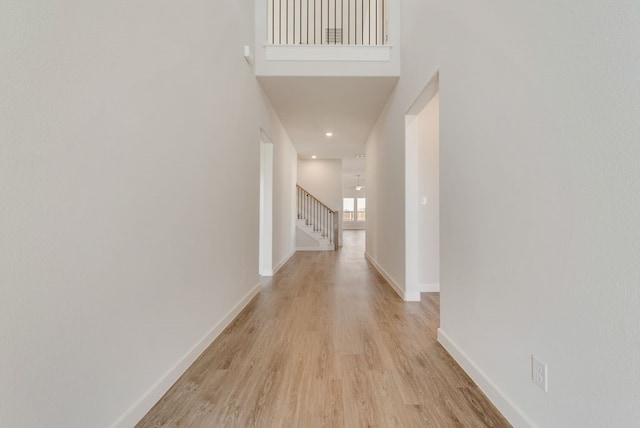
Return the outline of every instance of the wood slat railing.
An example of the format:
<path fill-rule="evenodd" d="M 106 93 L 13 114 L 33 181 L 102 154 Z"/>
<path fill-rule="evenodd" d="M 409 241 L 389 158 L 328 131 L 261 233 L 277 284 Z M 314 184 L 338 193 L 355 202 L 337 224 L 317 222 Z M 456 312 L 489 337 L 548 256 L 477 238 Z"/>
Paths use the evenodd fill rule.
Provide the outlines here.
<path fill-rule="evenodd" d="M 339 222 L 338 212 L 333 210 L 303 188 L 297 184 L 297 211 L 298 219 L 304 219 L 306 225 L 311 226 L 314 232 L 318 232 L 323 238 L 328 238 L 330 243 L 336 251 L 338 248 L 338 220 Z"/>
<path fill-rule="evenodd" d="M 358 45 L 371 46 L 387 44 L 387 31 L 388 23 L 387 0 L 267 0 L 268 23 L 267 27 L 269 43 L 275 45 Z"/>

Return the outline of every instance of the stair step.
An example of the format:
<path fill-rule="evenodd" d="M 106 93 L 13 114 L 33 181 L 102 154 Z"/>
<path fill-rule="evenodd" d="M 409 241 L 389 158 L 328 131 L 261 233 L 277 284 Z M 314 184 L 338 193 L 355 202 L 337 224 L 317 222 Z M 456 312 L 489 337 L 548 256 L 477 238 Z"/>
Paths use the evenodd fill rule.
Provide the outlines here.
<path fill-rule="evenodd" d="M 330 241 L 329 237 L 323 237 L 319 231 L 315 231 L 313 225 L 307 225 L 305 219 L 297 219 L 296 224 L 299 233 L 303 233 L 312 239 L 315 243 L 315 245 L 302 247 L 298 246 L 297 249 L 299 251 L 327 251 L 334 250 L 334 246 Z"/>

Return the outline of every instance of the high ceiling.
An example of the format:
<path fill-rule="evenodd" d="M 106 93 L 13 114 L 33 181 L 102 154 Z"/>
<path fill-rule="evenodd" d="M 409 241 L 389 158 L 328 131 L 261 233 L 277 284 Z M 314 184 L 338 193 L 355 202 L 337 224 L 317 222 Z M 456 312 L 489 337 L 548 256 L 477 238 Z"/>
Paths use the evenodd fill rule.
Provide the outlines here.
<path fill-rule="evenodd" d="M 301 159 L 310 159 L 313 154 L 319 159 L 342 159 L 344 175 L 364 174 L 364 161 L 355 159 L 355 154 L 364 154 L 366 141 L 397 81 L 396 77 L 260 77 L 259 79 L 268 97 L 289 135 Z M 326 132 L 332 132 L 333 136 L 327 137 Z"/>

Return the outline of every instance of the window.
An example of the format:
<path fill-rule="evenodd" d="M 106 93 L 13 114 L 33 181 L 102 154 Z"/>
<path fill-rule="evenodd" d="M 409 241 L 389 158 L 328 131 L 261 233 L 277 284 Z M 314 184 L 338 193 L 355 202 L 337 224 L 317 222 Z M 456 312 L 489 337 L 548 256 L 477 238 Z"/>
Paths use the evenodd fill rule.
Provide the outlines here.
<path fill-rule="evenodd" d="M 357 212 L 357 216 L 356 221 L 365 221 L 366 219 L 366 214 L 365 210 L 366 206 L 366 202 L 365 198 L 357 198 L 357 204 L 356 202 Z"/>
<path fill-rule="evenodd" d="M 343 198 L 343 222 L 364 222 L 366 219 L 366 198 Z"/>
<path fill-rule="evenodd" d="M 343 221 L 348 222 L 354 221 L 355 207 L 355 203 L 353 198 L 344 198 L 343 201 Z"/>

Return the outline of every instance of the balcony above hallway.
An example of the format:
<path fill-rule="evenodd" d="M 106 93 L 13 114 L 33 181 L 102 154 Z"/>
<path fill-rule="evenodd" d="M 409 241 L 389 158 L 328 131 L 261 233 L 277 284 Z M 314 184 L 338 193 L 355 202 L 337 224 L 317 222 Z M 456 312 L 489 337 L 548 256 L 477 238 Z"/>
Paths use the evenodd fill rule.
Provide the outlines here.
<path fill-rule="evenodd" d="M 255 70 L 257 76 L 307 76 L 398 77 L 400 73 L 400 0 L 255 0 L 256 33 L 255 48 Z"/>

